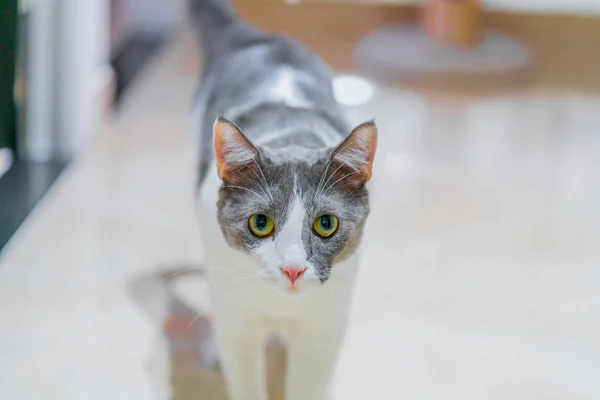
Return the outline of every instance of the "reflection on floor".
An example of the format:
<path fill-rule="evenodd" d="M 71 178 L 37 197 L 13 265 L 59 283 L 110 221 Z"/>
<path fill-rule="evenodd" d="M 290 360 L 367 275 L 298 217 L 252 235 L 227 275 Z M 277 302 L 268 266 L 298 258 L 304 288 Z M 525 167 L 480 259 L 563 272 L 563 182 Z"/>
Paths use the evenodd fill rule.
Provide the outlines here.
<path fill-rule="evenodd" d="M 353 123 L 376 116 L 382 135 L 373 178 L 372 213 L 364 244 L 364 259 L 356 291 L 351 322 L 334 383 L 334 399 L 503 399 L 552 400 L 596 399 L 600 388 L 597 379 L 600 369 L 600 207 L 600 98 L 568 93 L 543 94 L 527 93 L 488 99 L 434 101 L 417 93 L 379 87 L 370 103 L 346 108 Z M 203 261 L 193 202 L 193 148 L 187 129 L 187 116 L 196 80 L 180 75 L 176 48 L 168 48 L 135 84 L 118 120 L 100 130 L 90 151 L 70 166 L 2 253 L 0 264 L 0 398 L 26 400 L 165 399 L 172 392 L 180 399 L 225 399 L 219 374 L 199 376 L 193 368 L 197 354 L 176 354 L 172 365 L 163 325 L 171 311 L 157 289 L 140 302 L 130 294 L 131 283 L 143 276 L 151 276 L 163 265 L 198 265 Z"/>
<path fill-rule="evenodd" d="M 207 283 L 201 267 L 194 267 L 174 268 L 141 276 L 130 285 L 130 292 L 133 299 L 158 325 L 162 325 L 170 356 L 170 371 L 172 386 L 172 398 L 179 400 L 197 400 L 199 393 L 203 393 L 205 399 L 218 400 L 227 400 L 226 389 L 223 377 L 220 373 L 210 330 L 210 318 L 206 312 L 207 299 L 199 299 L 198 290 L 207 290 Z M 273 400 L 284 400 L 285 349 L 279 341 L 271 341 L 267 348 L 268 388 L 269 398 Z"/>

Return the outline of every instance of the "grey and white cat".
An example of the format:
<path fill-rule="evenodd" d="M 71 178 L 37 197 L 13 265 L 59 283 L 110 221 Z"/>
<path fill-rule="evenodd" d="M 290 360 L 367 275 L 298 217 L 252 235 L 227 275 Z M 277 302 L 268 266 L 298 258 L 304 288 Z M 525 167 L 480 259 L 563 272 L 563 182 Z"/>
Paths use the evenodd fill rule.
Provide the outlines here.
<path fill-rule="evenodd" d="M 350 130 L 333 95 L 331 72 L 323 61 L 289 38 L 265 33 L 239 19 L 225 0 L 189 0 L 192 20 L 199 34 L 204 60 L 204 70 L 194 112 L 194 134 L 198 137 L 200 162 L 198 206 L 209 274 L 214 331 L 221 363 L 231 400 L 266 400 L 264 343 L 271 334 L 280 334 L 289 348 L 285 400 L 323 400 L 328 398 L 330 384 L 346 324 L 354 279 L 357 271 L 359 245 L 369 210 L 366 182 L 370 180 L 377 139 L 377 128 L 371 121 Z"/>

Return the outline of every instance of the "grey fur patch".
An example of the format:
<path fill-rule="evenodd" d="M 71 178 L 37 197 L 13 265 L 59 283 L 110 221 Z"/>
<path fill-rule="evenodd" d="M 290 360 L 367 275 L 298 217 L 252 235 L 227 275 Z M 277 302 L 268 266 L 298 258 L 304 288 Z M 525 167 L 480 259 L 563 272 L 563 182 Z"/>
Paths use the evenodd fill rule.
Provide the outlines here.
<path fill-rule="evenodd" d="M 317 268 L 320 278 L 324 283 L 328 278 L 333 264 L 340 262 L 352 255 L 359 244 L 366 219 L 369 213 L 368 194 L 364 185 L 358 187 L 348 184 L 343 180 L 336 183 L 330 151 L 309 162 L 299 160 L 276 162 L 266 157 L 261 150 L 258 162 L 248 165 L 248 169 L 257 172 L 245 174 L 246 181 L 243 187 L 231 187 L 225 182 L 220 190 L 220 198 L 218 206 L 218 216 L 225 238 L 232 247 L 251 254 L 266 240 L 276 240 L 279 228 L 285 224 L 297 195 L 305 211 L 302 229 L 302 240 L 307 256 L 307 261 Z M 248 218 L 256 212 L 270 216 L 274 220 L 275 228 L 273 236 L 266 238 L 258 238 L 252 234 L 248 228 Z M 323 239 L 312 230 L 315 219 L 324 214 L 333 214 L 339 218 L 339 226 L 337 232 L 329 238 Z M 255 177 L 261 176 L 261 170 L 266 184 Z"/>
<path fill-rule="evenodd" d="M 195 111 L 202 113 L 200 131 L 194 133 L 198 140 L 200 159 L 198 183 L 203 181 L 214 160 L 212 144 L 212 126 L 217 117 L 224 116 L 240 126 L 250 141 L 256 144 L 264 137 L 272 137 L 267 146 L 274 148 L 284 148 L 290 145 L 299 145 L 311 148 L 330 147 L 332 141 L 340 142 L 349 133 L 350 129 L 333 94 L 329 68 L 320 60 L 300 45 L 283 36 L 260 34 L 253 31 L 252 36 L 260 35 L 260 39 L 248 43 L 236 38 L 231 39 L 235 44 L 228 53 L 212 52 L 219 55 L 207 61 L 197 99 L 203 99 L 204 109 Z M 274 72 L 283 68 L 301 73 L 296 89 L 306 104 L 313 104 L 311 108 L 292 107 L 282 102 L 274 101 L 269 94 Z M 284 135 L 277 134 L 283 131 L 288 133 Z"/>

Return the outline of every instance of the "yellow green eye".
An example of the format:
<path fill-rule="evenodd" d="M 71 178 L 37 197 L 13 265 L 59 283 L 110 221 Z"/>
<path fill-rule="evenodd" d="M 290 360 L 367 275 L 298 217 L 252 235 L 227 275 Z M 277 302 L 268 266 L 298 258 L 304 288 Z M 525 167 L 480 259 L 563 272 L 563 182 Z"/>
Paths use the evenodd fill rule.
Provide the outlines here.
<path fill-rule="evenodd" d="M 313 229 L 317 235 L 321 237 L 326 238 L 331 236 L 337 231 L 339 223 L 338 219 L 336 216 L 329 214 L 325 214 L 315 219 L 313 225 Z"/>
<path fill-rule="evenodd" d="M 273 220 L 269 217 L 263 214 L 253 214 L 249 219 L 248 223 L 250 231 L 257 237 L 264 237 L 268 236 L 272 233 L 274 229 L 274 225 Z"/>

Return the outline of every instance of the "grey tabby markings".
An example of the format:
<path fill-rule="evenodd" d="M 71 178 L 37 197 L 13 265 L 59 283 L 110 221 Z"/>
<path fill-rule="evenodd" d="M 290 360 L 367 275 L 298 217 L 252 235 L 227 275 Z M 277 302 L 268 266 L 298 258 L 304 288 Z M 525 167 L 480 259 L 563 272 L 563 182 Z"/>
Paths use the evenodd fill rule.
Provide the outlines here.
<path fill-rule="evenodd" d="M 200 36 L 205 62 L 196 111 L 201 122 L 197 132 L 200 150 L 199 181 L 200 188 L 215 160 L 213 145 L 213 123 L 221 115 L 235 122 L 231 124 L 250 144 L 254 151 L 254 157 L 241 163 L 233 181 L 226 181 L 220 189 L 218 205 L 218 218 L 224 235 L 229 244 L 236 249 L 251 253 L 265 240 L 253 236 L 247 227 L 249 215 L 260 213 L 269 215 L 278 227 L 284 225 L 295 202 L 300 202 L 305 213 L 301 236 L 309 260 L 318 270 L 321 281 L 327 281 L 332 264 L 351 256 L 358 245 L 369 209 L 367 191 L 364 184 L 368 178 L 356 183 L 357 166 L 341 163 L 335 159 L 334 145 L 344 141 L 350 129 L 333 94 L 330 68 L 299 44 L 284 36 L 265 34 L 237 18 L 228 4 L 220 0 L 190 0 L 193 22 Z M 336 215 L 340 221 L 338 233 L 324 240 L 312 232 L 313 220 L 324 213 Z M 356 128 L 376 129 L 373 123 Z"/>

